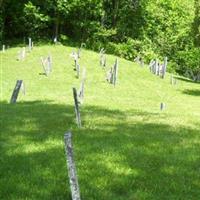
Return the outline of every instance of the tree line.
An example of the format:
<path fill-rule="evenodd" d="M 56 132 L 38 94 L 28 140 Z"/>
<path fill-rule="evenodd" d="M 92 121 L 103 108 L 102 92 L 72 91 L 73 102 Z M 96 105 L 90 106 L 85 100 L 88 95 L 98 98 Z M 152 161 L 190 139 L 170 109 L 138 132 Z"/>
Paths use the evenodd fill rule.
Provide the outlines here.
<path fill-rule="evenodd" d="M 200 0 L 139 0 L 45 0 L 0 0 L 0 39 L 1 43 L 5 43 L 9 41 L 20 40 L 24 38 L 31 37 L 35 40 L 53 39 L 56 36 L 64 45 L 72 41 L 79 43 L 84 42 L 88 48 L 98 50 L 102 47 L 106 48 L 107 52 L 132 60 L 139 54 L 147 62 L 154 58 L 162 59 L 166 55 L 170 61 L 169 70 L 183 74 L 188 73 L 190 77 L 197 77 L 200 72 Z"/>

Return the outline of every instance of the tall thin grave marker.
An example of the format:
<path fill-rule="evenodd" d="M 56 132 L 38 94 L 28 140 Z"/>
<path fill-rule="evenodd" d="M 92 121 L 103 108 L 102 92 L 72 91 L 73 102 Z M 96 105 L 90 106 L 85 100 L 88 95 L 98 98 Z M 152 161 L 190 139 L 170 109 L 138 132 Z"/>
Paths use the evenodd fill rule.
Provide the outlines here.
<path fill-rule="evenodd" d="M 71 190 L 72 200 L 81 200 L 80 195 L 80 193 L 78 181 L 76 169 L 74 159 L 72 143 L 72 136 L 71 132 L 68 132 L 64 134 L 64 138 L 65 148 L 66 157 L 68 172 L 69 179 L 70 185 Z"/>
<path fill-rule="evenodd" d="M 81 119 L 79 107 L 79 103 L 76 89 L 77 88 L 73 88 L 73 93 L 74 101 L 75 111 L 77 124 L 80 129 L 81 127 Z"/>
<path fill-rule="evenodd" d="M 11 97 L 10 102 L 11 103 L 16 103 L 19 93 L 20 90 L 22 86 L 23 82 L 23 80 L 17 80 L 16 84 Z M 24 93 L 25 95 L 25 92 Z"/>

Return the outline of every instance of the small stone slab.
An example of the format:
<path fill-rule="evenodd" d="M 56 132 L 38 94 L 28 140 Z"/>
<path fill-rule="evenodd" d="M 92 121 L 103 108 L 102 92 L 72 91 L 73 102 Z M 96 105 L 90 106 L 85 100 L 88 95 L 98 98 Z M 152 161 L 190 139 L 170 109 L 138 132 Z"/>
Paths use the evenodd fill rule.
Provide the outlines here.
<path fill-rule="evenodd" d="M 78 181 L 76 169 L 74 159 L 73 151 L 72 140 L 72 136 L 71 132 L 68 132 L 64 134 L 64 139 L 65 149 L 66 157 L 68 172 L 70 186 L 71 190 L 72 200 L 80 200 L 80 191 Z"/>
<path fill-rule="evenodd" d="M 162 112 L 165 108 L 166 110 L 166 106 L 165 103 L 162 102 L 160 105 L 160 109 Z"/>

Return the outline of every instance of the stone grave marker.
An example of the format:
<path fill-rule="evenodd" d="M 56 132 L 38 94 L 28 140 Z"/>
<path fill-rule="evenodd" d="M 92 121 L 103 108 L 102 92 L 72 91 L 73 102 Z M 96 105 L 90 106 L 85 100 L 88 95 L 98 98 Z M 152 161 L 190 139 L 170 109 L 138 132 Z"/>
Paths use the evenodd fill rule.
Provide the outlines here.
<path fill-rule="evenodd" d="M 74 101 L 75 111 L 77 124 L 80 129 L 81 127 L 81 119 L 79 105 L 80 101 L 79 103 L 78 98 L 76 88 L 73 88 L 73 93 Z"/>
<path fill-rule="evenodd" d="M 76 75 L 78 79 L 80 75 L 80 65 L 78 64 L 76 64 L 76 70 L 77 74 Z"/>
<path fill-rule="evenodd" d="M 80 193 L 78 181 L 76 169 L 74 159 L 73 151 L 72 140 L 72 136 L 71 132 L 68 132 L 64 134 L 64 139 L 65 149 L 66 157 L 68 172 L 70 186 L 72 198 L 72 200 L 80 200 Z"/>
<path fill-rule="evenodd" d="M 52 73 L 52 57 L 49 55 L 47 58 L 47 64 L 48 66 L 47 67 L 50 73 L 51 71 Z"/>
<path fill-rule="evenodd" d="M 166 110 L 166 107 L 165 103 L 161 102 L 160 106 L 160 110 L 163 111 L 165 108 Z"/>
<path fill-rule="evenodd" d="M 162 67 L 162 71 L 161 78 L 163 78 L 164 80 L 165 76 L 168 62 L 168 58 L 166 56 L 164 59 L 164 63 Z"/>
<path fill-rule="evenodd" d="M 106 64 L 106 58 L 104 54 L 105 54 L 105 51 L 103 47 L 100 51 L 99 56 L 100 54 L 100 66 L 105 66 Z"/>
<path fill-rule="evenodd" d="M 112 84 L 113 74 L 113 68 L 111 67 L 109 71 L 107 73 L 106 80 L 110 83 Z"/>
<path fill-rule="evenodd" d="M 29 52 L 31 52 L 32 48 L 32 39 L 30 38 L 28 38 L 29 44 Z"/>
<path fill-rule="evenodd" d="M 4 54 L 5 50 L 5 45 L 3 45 L 2 47 L 2 51 Z"/>
<path fill-rule="evenodd" d="M 17 60 L 24 60 L 26 56 L 26 50 L 24 46 L 18 53 L 18 57 Z"/>
<path fill-rule="evenodd" d="M 57 43 L 57 37 L 53 37 L 55 38 L 53 40 L 56 45 Z"/>
<path fill-rule="evenodd" d="M 106 67 L 106 55 L 104 54 L 102 62 L 102 66 L 105 67 Z"/>
<path fill-rule="evenodd" d="M 113 77 L 112 81 L 114 82 L 112 82 L 114 86 L 116 85 L 118 73 L 118 59 L 116 58 L 113 70 Z"/>
<path fill-rule="evenodd" d="M 171 85 L 176 85 L 177 83 L 177 81 L 175 77 L 174 77 L 171 73 L 170 80 Z"/>
<path fill-rule="evenodd" d="M 79 48 L 77 52 L 77 57 L 80 58 L 81 56 L 81 48 Z"/>
<path fill-rule="evenodd" d="M 41 61 L 44 72 L 46 76 L 48 76 L 52 70 L 52 61 L 51 56 L 49 56 L 46 58 L 41 57 Z"/>
<path fill-rule="evenodd" d="M 10 102 L 11 103 L 16 103 L 20 89 L 21 88 L 23 84 L 23 80 L 17 80 L 16 84 L 11 97 Z M 25 92 L 24 93 L 25 95 Z"/>

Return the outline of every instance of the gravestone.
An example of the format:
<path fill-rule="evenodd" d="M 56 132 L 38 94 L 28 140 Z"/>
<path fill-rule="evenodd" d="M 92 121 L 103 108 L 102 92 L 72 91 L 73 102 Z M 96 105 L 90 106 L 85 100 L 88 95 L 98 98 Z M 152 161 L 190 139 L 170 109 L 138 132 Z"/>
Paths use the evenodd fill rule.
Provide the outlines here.
<path fill-rule="evenodd" d="M 50 73 L 51 71 L 52 73 L 52 60 L 51 56 L 49 56 L 46 58 L 41 57 L 41 61 L 44 72 L 47 77 Z"/>
<path fill-rule="evenodd" d="M 166 107 L 167 106 L 163 103 L 161 103 L 160 106 L 160 110 L 163 111 Z"/>
<path fill-rule="evenodd" d="M 167 57 L 164 58 L 164 63 L 162 67 L 162 73 L 161 78 L 163 78 L 164 80 L 165 76 L 167 67 L 168 61 Z"/>
<path fill-rule="evenodd" d="M 79 48 L 77 52 L 77 57 L 80 58 L 81 56 L 81 48 Z"/>
<path fill-rule="evenodd" d="M 2 51 L 4 54 L 5 50 L 5 45 L 3 45 L 2 47 Z"/>
<path fill-rule="evenodd" d="M 175 79 L 174 77 L 171 73 L 170 80 L 171 85 L 176 85 L 177 83 L 176 77 Z"/>
<path fill-rule="evenodd" d="M 79 107 L 79 103 L 76 89 L 77 88 L 73 88 L 73 93 L 74 101 L 75 111 L 77 124 L 80 129 L 81 127 L 81 119 Z"/>
<path fill-rule="evenodd" d="M 31 52 L 32 48 L 32 39 L 30 38 L 28 38 L 29 42 L 29 52 Z"/>
<path fill-rule="evenodd" d="M 118 73 L 118 59 L 116 58 L 113 70 L 113 75 L 112 82 L 114 86 L 116 85 Z"/>
<path fill-rule="evenodd" d="M 157 70 L 157 76 L 160 76 L 160 71 L 161 65 L 162 64 L 158 63 Z"/>
<path fill-rule="evenodd" d="M 104 55 L 103 60 L 103 67 L 106 67 L 106 55 Z"/>
<path fill-rule="evenodd" d="M 68 172 L 70 186 L 71 190 L 72 200 L 80 200 L 80 193 L 78 181 L 76 169 L 74 159 L 73 151 L 72 140 L 72 136 L 71 132 L 69 132 L 64 134 L 64 139 L 65 149 L 66 157 Z"/>
<path fill-rule="evenodd" d="M 16 59 L 20 60 L 24 60 L 26 55 L 26 50 L 24 46 L 18 53 L 18 58 Z"/>
<path fill-rule="evenodd" d="M 16 103 L 20 89 L 22 85 L 23 81 L 24 80 L 17 80 L 16 84 L 11 97 L 10 102 L 11 103 Z"/>
<path fill-rule="evenodd" d="M 105 66 L 106 64 L 106 59 L 104 53 L 105 55 L 105 51 L 103 47 L 102 50 L 101 48 L 99 55 L 100 53 L 100 66 Z"/>
<path fill-rule="evenodd" d="M 57 37 L 53 37 L 55 38 L 53 40 L 56 45 L 57 43 Z"/>
<path fill-rule="evenodd" d="M 110 83 L 112 84 L 113 80 L 112 82 L 113 78 L 113 68 L 111 67 L 109 71 L 108 70 L 106 80 Z"/>
<path fill-rule="evenodd" d="M 51 71 L 52 73 L 52 57 L 49 55 L 47 58 L 47 67 L 50 73 Z"/>
<path fill-rule="evenodd" d="M 77 78 L 79 78 L 80 72 L 80 65 L 78 64 L 77 63 L 76 68 L 77 76 L 76 74 Z"/>
<path fill-rule="evenodd" d="M 153 70 L 153 66 L 155 62 L 154 60 L 151 60 L 149 64 L 149 69 L 151 73 Z"/>

